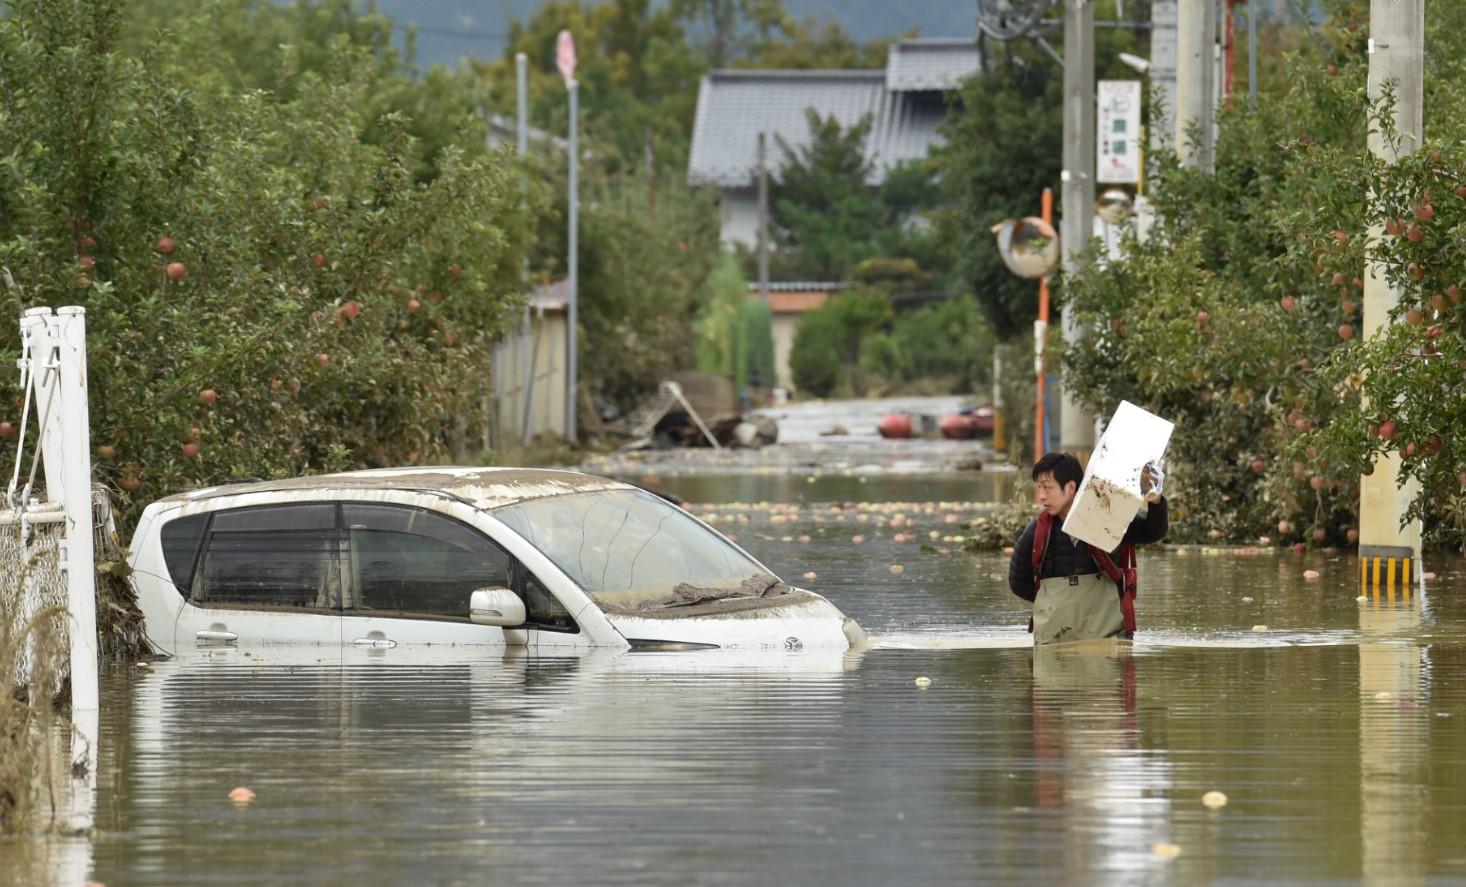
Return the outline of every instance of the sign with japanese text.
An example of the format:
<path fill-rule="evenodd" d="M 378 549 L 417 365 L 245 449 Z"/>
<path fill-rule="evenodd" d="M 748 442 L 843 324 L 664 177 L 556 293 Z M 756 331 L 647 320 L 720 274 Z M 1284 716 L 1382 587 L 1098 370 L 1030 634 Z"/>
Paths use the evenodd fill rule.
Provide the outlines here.
<path fill-rule="evenodd" d="M 1141 85 L 1139 81 L 1123 81 L 1103 80 L 1097 82 L 1096 142 L 1097 148 L 1096 181 L 1104 183 L 1134 184 L 1140 180 L 1141 149 L 1140 137 L 1141 123 Z"/>

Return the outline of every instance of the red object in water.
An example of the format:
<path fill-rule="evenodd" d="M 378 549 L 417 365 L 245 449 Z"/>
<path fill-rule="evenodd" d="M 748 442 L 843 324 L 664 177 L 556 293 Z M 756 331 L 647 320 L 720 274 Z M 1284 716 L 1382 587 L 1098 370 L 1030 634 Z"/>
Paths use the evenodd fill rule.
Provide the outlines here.
<path fill-rule="evenodd" d="M 912 437 L 912 422 L 910 416 L 903 414 L 889 414 L 881 419 L 878 425 L 878 431 L 881 437 L 891 439 L 906 439 Z"/>
<path fill-rule="evenodd" d="M 939 428 L 943 437 L 949 439 L 969 439 L 993 434 L 995 425 L 995 416 L 993 408 L 989 406 L 982 406 L 943 416 L 939 422 Z"/>

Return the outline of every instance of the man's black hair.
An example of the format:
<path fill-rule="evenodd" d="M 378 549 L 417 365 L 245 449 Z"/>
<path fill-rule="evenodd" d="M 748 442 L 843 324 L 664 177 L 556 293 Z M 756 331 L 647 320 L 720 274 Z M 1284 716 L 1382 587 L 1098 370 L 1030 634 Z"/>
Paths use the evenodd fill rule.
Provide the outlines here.
<path fill-rule="evenodd" d="M 1076 456 L 1070 453 L 1052 452 L 1046 454 L 1034 464 L 1031 477 L 1036 481 L 1042 474 L 1051 474 L 1061 490 L 1071 482 L 1077 486 L 1082 482 L 1083 470 Z"/>

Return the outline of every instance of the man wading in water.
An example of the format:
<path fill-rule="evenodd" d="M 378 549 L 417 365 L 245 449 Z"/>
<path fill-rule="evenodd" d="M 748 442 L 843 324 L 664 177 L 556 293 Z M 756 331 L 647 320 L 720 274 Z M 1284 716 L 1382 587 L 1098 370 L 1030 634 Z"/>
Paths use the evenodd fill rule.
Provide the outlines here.
<path fill-rule="evenodd" d="M 1061 527 L 1084 476 L 1076 456 L 1068 453 L 1048 453 L 1035 464 L 1032 471 L 1042 512 L 1020 535 L 1010 562 L 1009 585 L 1014 594 L 1033 603 L 1031 626 L 1035 645 L 1106 638 L 1132 638 L 1136 629 L 1133 605 L 1136 588 L 1134 545 L 1161 541 L 1169 528 L 1166 499 L 1156 496 L 1129 525 L 1120 545 L 1114 552 L 1102 552 L 1065 534 Z M 1158 494 L 1163 476 L 1159 466 L 1148 466 L 1142 487 Z"/>

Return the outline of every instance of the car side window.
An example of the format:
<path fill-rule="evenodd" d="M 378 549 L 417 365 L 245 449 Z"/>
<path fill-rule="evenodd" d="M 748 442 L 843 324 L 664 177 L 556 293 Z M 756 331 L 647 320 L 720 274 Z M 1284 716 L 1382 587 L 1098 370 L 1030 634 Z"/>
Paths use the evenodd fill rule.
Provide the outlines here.
<path fill-rule="evenodd" d="M 339 566 L 334 504 L 294 504 L 243 508 L 217 512 L 210 523 L 203 555 L 193 582 L 192 600 L 204 605 L 276 607 L 335 610 L 339 605 Z"/>
<path fill-rule="evenodd" d="M 572 633 L 580 631 L 578 626 L 569 612 L 561 603 L 540 581 L 533 573 L 521 564 L 517 564 L 520 581 L 520 594 L 525 603 L 526 611 L 526 626 Z"/>
<path fill-rule="evenodd" d="M 173 519 L 164 524 L 161 531 L 161 543 L 165 564 L 173 584 L 187 596 L 191 590 L 200 544 L 210 516 L 206 512 Z"/>
<path fill-rule="evenodd" d="M 384 614 L 469 619 L 469 598 L 474 590 L 489 587 L 511 587 L 510 556 L 491 539 L 467 525 L 431 511 L 406 506 L 349 503 L 342 506 L 348 542 L 350 607 L 356 611 L 378 611 Z"/>

